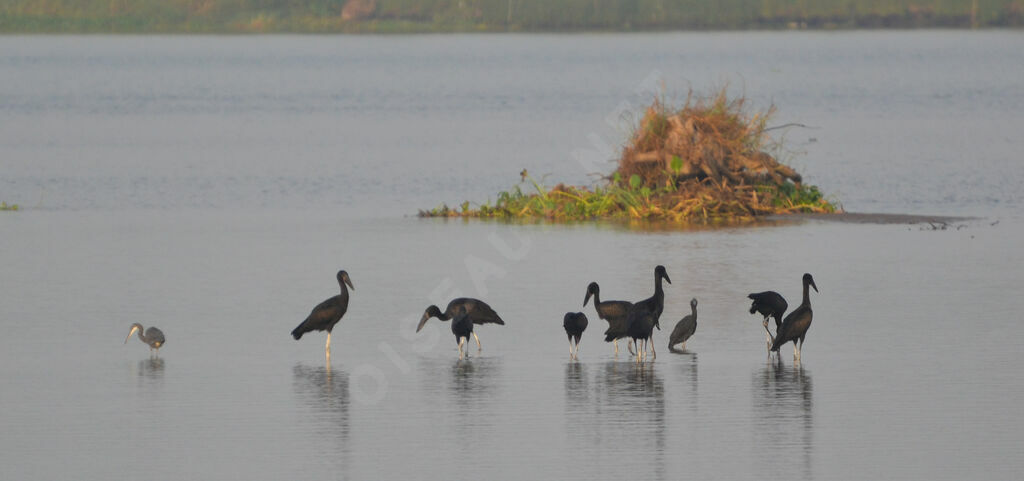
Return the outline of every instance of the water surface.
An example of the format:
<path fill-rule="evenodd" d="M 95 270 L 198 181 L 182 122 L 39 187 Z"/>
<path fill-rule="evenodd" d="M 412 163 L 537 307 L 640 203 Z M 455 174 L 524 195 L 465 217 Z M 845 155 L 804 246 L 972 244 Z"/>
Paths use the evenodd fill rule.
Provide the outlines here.
<path fill-rule="evenodd" d="M 947 479 L 1013 479 L 1023 468 L 1019 321 L 1022 255 L 1020 113 L 1024 104 L 1024 38 L 1014 32 L 845 32 L 544 36 L 304 37 L 6 37 L 0 40 L 0 200 L 20 203 L 24 210 L 1 215 L 0 402 L 0 479 L 472 478 Z M 415 208 L 485 198 L 516 183 L 521 168 L 554 181 L 589 182 L 591 172 L 611 165 L 594 161 L 594 139 L 616 145 L 623 132 L 605 122 L 623 106 L 641 107 L 647 78 L 662 79 L 671 92 L 729 82 L 759 106 L 779 105 L 778 123 L 797 121 L 814 128 L 789 130 L 798 169 L 851 210 L 977 216 L 942 230 L 903 225 L 841 224 L 817 221 L 722 229 L 638 230 L 619 225 L 528 225 L 416 219 Z M 587 282 L 598 281 L 607 299 L 639 300 L 650 295 L 657 263 L 670 272 L 656 360 L 639 366 L 601 341 L 604 322 L 582 304 Z M 812 272 L 822 292 L 812 294 L 815 317 L 798 367 L 787 344 L 778 363 L 767 361 L 760 321 L 748 313 L 747 293 L 774 288 L 796 306 L 803 272 Z M 418 335 L 414 328 L 425 307 L 461 295 L 485 298 L 508 324 L 478 327 L 484 350 L 459 363 L 448 325 L 434 320 Z M 316 303 L 338 292 L 333 274 L 344 267 L 355 282 L 349 312 L 334 332 L 331 362 L 323 357 L 324 335 L 287 336 Z M 688 311 L 691 296 L 700 300 L 697 332 L 683 355 L 667 352 L 667 332 Z M 561 318 L 578 309 L 591 317 L 577 363 L 569 361 Z M 156 358 L 137 340 L 121 343 L 132 321 L 164 329 L 168 342 Z"/>

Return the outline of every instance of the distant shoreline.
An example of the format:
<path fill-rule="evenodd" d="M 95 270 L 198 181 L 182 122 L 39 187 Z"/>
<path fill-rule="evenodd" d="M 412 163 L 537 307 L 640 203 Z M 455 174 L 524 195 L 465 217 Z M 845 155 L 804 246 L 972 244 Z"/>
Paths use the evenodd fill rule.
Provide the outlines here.
<path fill-rule="evenodd" d="M 561 0 L 557 2 L 524 2 L 520 0 L 480 0 L 460 2 L 433 0 L 326 0 L 315 2 L 270 2 L 251 0 L 208 0 L 201 2 L 169 2 L 165 0 L 138 0 L 131 2 L 103 0 L 7 0 L 0 8 L 0 34 L 380 34 L 498 32 L 561 33 L 700 31 L 902 29 L 983 29 L 1024 27 L 1024 7 L 1019 0 L 974 0 L 967 2 L 946 2 L 938 0 L 897 0 L 882 3 L 859 0 L 823 0 L 808 3 L 772 2 L 742 0 L 725 4 L 697 4 L 682 0 L 642 2 L 635 0 Z"/>

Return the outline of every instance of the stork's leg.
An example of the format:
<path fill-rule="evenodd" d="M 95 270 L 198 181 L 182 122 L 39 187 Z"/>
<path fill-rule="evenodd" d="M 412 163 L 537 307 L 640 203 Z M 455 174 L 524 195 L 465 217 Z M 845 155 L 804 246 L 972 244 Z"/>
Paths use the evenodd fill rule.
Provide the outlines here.
<path fill-rule="evenodd" d="M 653 338 L 650 339 L 646 341 L 645 340 L 645 344 L 649 343 L 651 352 L 652 354 L 652 361 L 657 359 L 656 358 L 656 351 L 654 345 Z"/>
<path fill-rule="evenodd" d="M 613 341 L 614 349 L 614 353 L 617 355 L 619 351 L 619 349 L 617 343 L 617 339 L 614 339 Z"/>
<path fill-rule="evenodd" d="M 579 339 L 577 339 L 576 342 L 574 357 L 574 358 L 578 360 L 578 354 L 579 348 L 580 342 L 579 344 Z"/>
<path fill-rule="evenodd" d="M 798 339 L 794 339 L 793 343 L 794 355 L 794 359 L 799 359 L 799 354 Z"/>
<path fill-rule="evenodd" d="M 570 336 L 568 341 L 569 345 L 569 349 L 570 359 L 572 359 L 574 354 L 573 343 L 571 336 Z"/>
<path fill-rule="evenodd" d="M 331 333 L 328 331 L 325 347 L 325 352 L 328 357 L 330 356 L 330 351 Z"/>
<path fill-rule="evenodd" d="M 460 336 L 458 345 L 459 355 L 459 360 L 463 360 L 463 346 L 467 338 L 461 337 Z"/>
<path fill-rule="evenodd" d="M 478 346 L 478 351 L 481 350 L 482 350 L 482 346 L 480 342 L 479 338 L 475 332 L 475 330 L 472 334 L 475 339 Z"/>

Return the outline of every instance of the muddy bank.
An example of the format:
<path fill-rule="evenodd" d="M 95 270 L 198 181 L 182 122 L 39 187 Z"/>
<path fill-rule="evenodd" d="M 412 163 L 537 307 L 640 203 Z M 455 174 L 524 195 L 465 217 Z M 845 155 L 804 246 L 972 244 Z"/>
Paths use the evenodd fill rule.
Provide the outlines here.
<path fill-rule="evenodd" d="M 793 221 L 816 220 L 834 222 L 864 224 L 904 224 L 908 225 L 923 224 L 929 224 L 936 227 L 949 226 L 954 224 L 978 220 L 978 217 L 967 217 L 932 215 L 904 214 L 870 213 L 841 212 L 828 214 L 814 213 L 804 213 L 776 214 L 767 216 L 765 220 L 772 221 Z"/>

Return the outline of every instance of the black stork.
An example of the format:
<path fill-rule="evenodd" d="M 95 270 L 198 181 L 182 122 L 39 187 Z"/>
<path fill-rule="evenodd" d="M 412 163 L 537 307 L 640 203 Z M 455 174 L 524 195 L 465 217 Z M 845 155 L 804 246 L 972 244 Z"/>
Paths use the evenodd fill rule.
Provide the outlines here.
<path fill-rule="evenodd" d="M 581 312 L 569 312 L 564 315 L 563 322 L 563 326 L 568 336 L 570 359 L 578 359 L 578 352 L 580 339 L 588 324 L 588 320 L 585 314 Z M 572 346 L 575 339 L 575 350 Z"/>
<path fill-rule="evenodd" d="M 809 298 L 809 287 L 813 287 L 816 293 L 818 290 L 812 277 L 809 273 L 805 273 L 802 278 L 803 288 L 802 303 L 785 317 L 772 345 L 771 351 L 778 352 L 780 347 L 787 342 L 793 341 L 794 347 L 794 358 L 796 362 L 800 360 L 802 347 L 806 334 L 811 324 L 813 315 Z"/>
<path fill-rule="evenodd" d="M 463 346 L 469 342 L 469 336 L 473 334 L 474 324 L 465 307 L 463 304 L 457 304 L 452 317 L 451 330 L 455 336 L 459 352 L 459 360 L 463 360 Z M 468 350 L 468 345 L 464 356 L 469 357 Z"/>
<path fill-rule="evenodd" d="M 634 303 L 632 311 L 637 311 L 644 314 L 634 316 L 632 312 L 630 313 L 630 317 L 634 319 L 644 319 L 649 315 L 652 322 L 652 330 L 644 340 L 648 340 L 653 332 L 653 327 L 660 329 L 660 325 L 659 320 L 664 308 L 664 292 L 661 281 L 664 280 L 671 285 L 671 281 L 664 266 L 658 264 L 654 271 L 655 280 L 654 285 L 655 286 L 654 293 L 650 298 Z M 651 351 L 654 359 L 656 359 L 656 351 L 651 343 Z M 637 326 L 637 329 L 644 330 L 644 326 Z M 640 332 L 630 327 L 635 334 Z M 646 341 L 645 348 L 644 357 L 646 357 Z M 637 346 L 638 354 L 639 356 L 639 346 Z M 629 337 L 633 337 L 632 333 Z"/>
<path fill-rule="evenodd" d="M 480 300 L 472 298 L 457 298 L 450 301 L 443 314 L 436 305 L 430 305 L 425 311 L 417 327 L 416 332 L 419 332 L 430 318 L 435 317 L 442 321 L 449 321 L 456 315 L 459 305 L 464 309 L 466 314 L 473 324 L 485 324 L 492 323 L 501 325 L 505 324 L 498 314 L 487 304 Z M 478 337 L 475 332 L 471 332 L 478 345 L 478 350 L 482 350 L 482 346 Z"/>
<path fill-rule="evenodd" d="M 618 352 L 617 339 L 626 337 L 627 329 L 626 320 L 629 309 L 634 305 L 631 302 L 614 300 L 610 301 L 600 301 L 600 286 L 595 282 L 591 282 L 588 286 L 585 298 L 583 305 L 586 306 L 590 298 L 593 297 L 595 301 L 594 306 L 599 318 L 608 322 L 609 326 L 605 333 L 607 338 L 611 338 L 611 342 L 613 342 L 616 355 Z"/>
<path fill-rule="evenodd" d="M 786 300 L 778 293 L 774 291 L 766 291 L 762 292 L 749 294 L 748 297 L 752 302 L 750 309 L 750 314 L 758 313 L 764 316 L 763 325 L 766 330 L 766 343 L 769 354 L 774 337 L 768 327 L 768 322 L 769 318 L 774 318 L 776 326 L 776 333 L 778 333 L 782 323 L 783 316 L 788 307 Z"/>
<path fill-rule="evenodd" d="M 341 290 L 340 294 L 326 300 L 314 307 L 309 316 L 294 329 L 291 333 L 295 340 L 299 340 L 304 333 L 315 331 L 327 331 L 327 338 L 325 346 L 325 354 L 329 359 L 330 355 L 331 332 L 336 323 L 345 315 L 349 301 L 349 295 L 348 288 L 354 289 L 351 279 L 345 270 L 341 270 L 335 275 Z"/>

